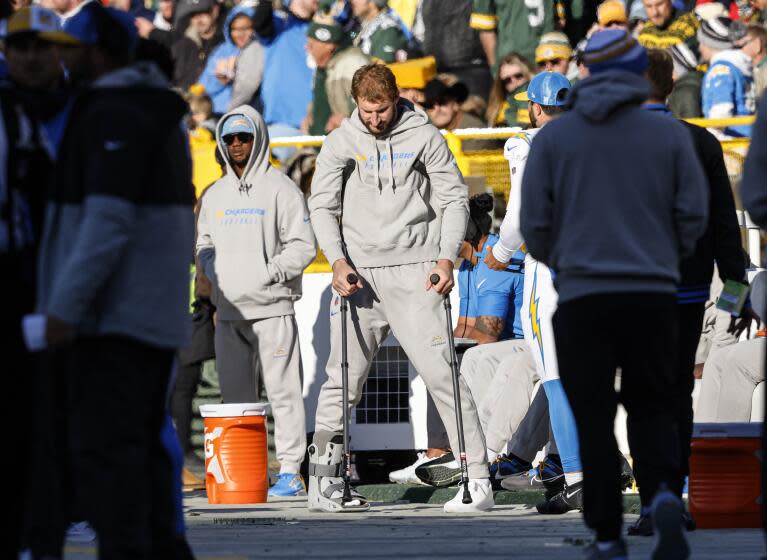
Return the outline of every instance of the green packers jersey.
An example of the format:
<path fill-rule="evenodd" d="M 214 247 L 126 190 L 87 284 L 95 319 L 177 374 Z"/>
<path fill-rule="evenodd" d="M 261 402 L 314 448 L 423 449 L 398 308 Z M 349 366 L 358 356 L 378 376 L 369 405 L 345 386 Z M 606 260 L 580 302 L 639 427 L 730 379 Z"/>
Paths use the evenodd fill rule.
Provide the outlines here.
<path fill-rule="evenodd" d="M 511 52 L 517 52 L 533 63 L 535 51 L 540 39 L 543 34 L 554 30 L 554 0 L 473 0 L 472 11 L 470 22 L 471 28 L 487 31 L 496 31 L 497 37 L 496 57 L 498 61 Z"/>

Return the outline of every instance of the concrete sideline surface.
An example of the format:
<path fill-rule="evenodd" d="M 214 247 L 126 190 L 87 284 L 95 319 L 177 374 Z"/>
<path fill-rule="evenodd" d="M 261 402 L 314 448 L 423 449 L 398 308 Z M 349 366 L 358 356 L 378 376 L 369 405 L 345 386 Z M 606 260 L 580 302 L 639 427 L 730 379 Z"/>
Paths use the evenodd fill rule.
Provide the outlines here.
<path fill-rule="evenodd" d="M 307 511 L 305 498 L 283 498 L 263 504 L 225 505 L 208 504 L 204 493 L 186 494 L 184 505 L 188 539 L 197 558 L 203 560 L 330 558 L 357 558 L 372 560 L 387 558 L 408 559 L 509 558 L 559 560 L 580 558 L 591 537 L 579 513 L 572 512 L 562 516 L 540 516 L 531 504 L 498 505 L 489 513 L 469 515 L 449 515 L 443 513 L 441 504 L 374 501 L 370 512 L 362 514 L 318 514 Z M 759 559 L 765 552 L 763 532 L 756 529 L 730 529 L 726 530 L 699 530 L 688 534 L 693 559 L 717 559 L 750 560 Z M 628 537 L 630 558 L 644 559 L 650 557 L 654 542 L 652 538 Z M 78 545 L 67 546 L 66 560 L 90 560 L 96 558 L 95 545 Z M 636 519 L 636 515 L 627 514 L 623 520 L 627 524 Z"/>

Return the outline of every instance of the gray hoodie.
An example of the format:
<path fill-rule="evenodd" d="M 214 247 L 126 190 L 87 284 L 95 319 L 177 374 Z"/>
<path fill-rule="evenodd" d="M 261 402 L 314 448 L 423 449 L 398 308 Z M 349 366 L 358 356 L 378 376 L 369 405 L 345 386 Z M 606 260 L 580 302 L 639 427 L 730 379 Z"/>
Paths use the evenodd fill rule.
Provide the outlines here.
<path fill-rule="evenodd" d="M 331 264 L 347 255 L 355 266 L 364 267 L 390 266 L 447 259 L 455 262 L 465 231 L 468 218 L 468 191 L 454 158 L 441 134 L 429 121 L 425 113 L 404 100 L 398 102 L 399 117 L 390 132 L 378 137 L 373 136 L 361 121 L 357 110 L 326 138 L 317 160 L 309 204 L 312 224 L 323 251 Z"/>
<path fill-rule="evenodd" d="M 224 115 L 217 128 L 216 138 L 221 154 L 228 154 L 221 137 L 221 129 L 228 115 L 243 114 L 251 121 L 256 133 L 252 152 L 242 177 L 238 179 L 226 156 L 227 174 L 212 185 L 203 195 L 197 225 L 197 255 L 200 267 L 213 284 L 212 297 L 219 320 L 257 319 L 294 314 L 293 302 L 300 299 L 302 272 L 316 256 L 316 247 L 304 198 L 297 186 L 285 175 L 271 166 L 269 160 L 269 140 L 266 126 L 260 114 L 252 107 L 243 105 Z"/>

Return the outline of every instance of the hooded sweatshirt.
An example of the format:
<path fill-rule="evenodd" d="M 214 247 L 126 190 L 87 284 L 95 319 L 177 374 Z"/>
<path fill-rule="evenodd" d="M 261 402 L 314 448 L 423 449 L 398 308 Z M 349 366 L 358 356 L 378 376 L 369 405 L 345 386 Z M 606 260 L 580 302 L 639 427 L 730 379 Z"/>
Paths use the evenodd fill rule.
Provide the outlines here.
<path fill-rule="evenodd" d="M 209 55 L 204 69 L 199 78 L 199 83 L 204 86 L 206 93 L 210 96 L 213 103 L 213 112 L 220 114 L 226 112 L 229 108 L 233 87 L 233 80 L 225 84 L 218 80 L 216 72 L 218 65 L 223 61 L 229 61 L 230 68 L 234 71 L 234 62 L 240 54 L 240 50 L 233 42 L 230 28 L 234 19 L 243 14 L 251 18 L 255 13 L 255 8 L 249 4 L 239 4 L 232 9 L 227 16 L 223 27 L 224 42 L 217 46 Z"/>
<path fill-rule="evenodd" d="M 704 77 L 701 89 L 702 109 L 705 118 L 725 118 L 737 116 L 752 115 L 755 111 L 755 102 L 752 65 L 751 60 L 746 54 L 739 50 L 725 50 L 718 53 L 712 57 L 709 68 Z M 742 125 L 726 128 L 724 133 L 736 136 L 751 136 L 751 125 Z"/>
<path fill-rule="evenodd" d="M 260 114 L 251 107 L 243 105 L 228 113 L 219 122 L 216 133 L 218 147 L 222 154 L 227 154 L 227 149 L 221 138 L 222 125 L 230 114 L 242 114 L 250 121 L 255 131 L 255 138 L 251 154 L 242 177 L 238 178 L 231 165 L 229 158 L 225 157 L 227 173 L 207 190 L 202 198 L 197 227 L 197 255 L 200 267 L 212 284 L 211 301 L 216 305 L 218 320 L 260 319 L 294 314 L 293 302 L 301 298 L 302 273 L 316 256 L 316 245 L 303 194 L 286 175 L 272 167 L 269 161 L 269 139 L 265 124 Z"/>
<path fill-rule="evenodd" d="M 708 186 L 688 131 L 674 119 L 642 110 L 638 105 L 648 97 L 649 87 L 642 77 L 620 70 L 611 70 L 596 74 L 577 84 L 571 91 L 568 101 L 569 111 L 542 128 L 533 141 L 522 181 L 521 230 L 530 254 L 553 269 L 560 302 L 595 294 L 629 292 L 675 293 L 679 275 L 680 258 L 691 254 L 707 226 Z"/>
<path fill-rule="evenodd" d="M 169 83 L 153 63 L 142 62 L 104 75 L 76 100 L 61 146 L 55 184 L 49 196 L 39 262 L 38 289 L 38 311 L 77 326 L 78 334 L 85 336 L 121 335 L 166 349 L 186 346 L 191 324 L 189 313 L 189 250 L 194 239 L 193 206 L 194 198 L 188 142 L 182 123 L 188 104 L 169 88 Z"/>
<path fill-rule="evenodd" d="M 309 202 L 312 224 L 323 251 L 331 264 L 348 256 L 356 267 L 393 266 L 447 259 L 455 262 L 462 242 L 468 218 L 468 191 L 454 158 L 440 132 L 431 124 L 425 113 L 401 98 L 397 104 L 398 116 L 389 132 L 377 137 L 370 133 L 361 120 L 357 110 L 326 138 L 317 160 Z"/>

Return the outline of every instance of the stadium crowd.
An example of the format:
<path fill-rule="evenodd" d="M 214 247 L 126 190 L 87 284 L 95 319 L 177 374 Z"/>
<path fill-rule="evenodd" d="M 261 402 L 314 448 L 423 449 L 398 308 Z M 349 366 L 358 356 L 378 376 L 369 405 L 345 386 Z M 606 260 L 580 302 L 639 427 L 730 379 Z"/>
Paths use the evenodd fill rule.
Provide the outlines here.
<path fill-rule="evenodd" d="M 258 399 L 257 369 L 274 409 L 278 472 L 270 496 L 302 495 L 307 490 L 300 470 L 307 447 L 294 302 L 301 297 L 301 275 L 321 247 L 333 269 L 332 346 L 314 441 L 309 443 L 309 504 L 312 509 L 369 508 L 364 496 L 341 497 L 339 305 L 348 298 L 365 327 L 352 351 L 353 403 L 359 396 L 372 356 L 391 328 L 401 341 L 428 337 L 431 343 L 404 348 L 429 387 L 428 444 L 415 463 L 390 474 L 392 482 L 453 486 L 469 473 L 473 506 L 454 497 L 446 512 L 484 511 L 493 506 L 492 490 L 543 487 L 547 492 L 537 511 L 550 515 L 581 509 L 597 537 L 589 558 L 626 557 L 613 491 L 639 483 L 643 510 L 628 534 L 651 536 L 684 491 L 693 422 L 751 421 L 751 401 L 763 378 L 764 333 L 743 336 L 765 311 L 764 275 L 755 276 L 746 299 L 750 263 L 741 246 L 735 200 L 718 139 L 752 137 L 751 123 L 707 130 L 687 124 L 666 135 L 666 117 L 724 119 L 753 115 L 767 83 L 767 2 L 654 0 L 557 1 L 449 0 L 158 0 L 150 6 L 136 0 L 2 1 L 0 85 L 2 179 L 0 183 L 0 259 L 10 273 L 8 326 L 14 394 L 32 396 L 35 420 L 13 437 L 31 484 L 14 484 L 14 538 L 6 543 L 10 556 L 25 547 L 32 558 L 59 558 L 65 537 L 95 527 L 104 558 L 189 558 L 179 498 L 182 482 L 192 485 L 191 405 L 203 361 L 215 358 L 225 403 Z M 552 246 L 547 203 L 585 216 L 588 204 L 563 197 L 556 178 L 549 178 L 547 199 L 531 185 L 549 169 L 575 182 L 595 172 L 605 201 L 616 172 L 629 187 L 647 174 L 666 213 L 642 209 L 660 224 L 646 251 L 631 236 L 647 226 L 614 219 L 615 243 L 629 239 L 605 266 L 624 266 L 608 280 L 624 287 L 593 291 L 574 270 L 583 270 L 575 245 Z M 429 290 L 449 293 L 458 256 L 459 320 L 453 335 L 473 342 L 461 361 L 461 386 L 470 465 L 460 464 L 448 377 L 429 372 L 432 348 L 445 346 L 442 325 L 409 324 L 401 318 L 420 311 L 420 293 L 397 291 L 407 277 L 437 275 Z M 505 150 L 512 187 L 500 231 L 494 228 L 492 195 L 468 196 L 451 154 L 435 129 L 514 128 L 512 138 L 464 140 L 465 151 Z M 620 367 L 634 470 L 613 445 L 592 444 L 612 423 L 615 409 L 589 411 L 589 397 L 613 392 L 615 369 Z M 214 140 L 223 176 L 196 200 L 191 185 L 190 132 Z M 603 146 L 640 154 L 628 177 L 607 164 L 595 171 L 579 163 L 580 133 Z M 588 298 L 632 323 L 631 335 L 662 322 L 642 344 L 654 362 L 599 323 L 607 316 L 582 307 Z M 414 213 L 412 199 L 428 180 L 442 230 L 418 230 L 430 212 Z M 329 135 L 322 150 L 269 149 L 268 139 Z M 761 170 L 752 160 L 743 197 L 758 211 Z M 365 205 L 372 180 L 386 200 L 389 215 Z M 634 382 L 634 375 L 651 370 L 668 393 Z M 592 364 L 607 371 L 603 385 L 585 383 Z M 188 312 L 189 266 L 197 263 L 191 318 Z M 679 427 L 673 438 L 654 441 L 666 421 Z M 563 218 L 560 227 L 589 240 L 581 225 Z M 740 303 L 729 310 L 718 304 L 723 287 Z M 608 285 L 596 263 L 587 277 L 596 287 Z M 269 224 L 246 236 L 228 226 Z M 621 125 L 637 131 L 638 142 L 622 138 Z M 585 352 L 595 332 L 603 335 L 600 348 Z M 694 518 L 680 510 L 685 530 L 695 530 Z M 615 360 L 605 365 L 594 356 L 615 351 Z M 622 217 L 632 201 L 612 201 Z M 27 405 L 20 400 L 8 414 L 22 415 Z M 694 379 L 702 379 L 693 410 Z M 442 348 L 438 366 L 450 372 Z M 639 295 L 630 303 L 613 292 Z"/>

